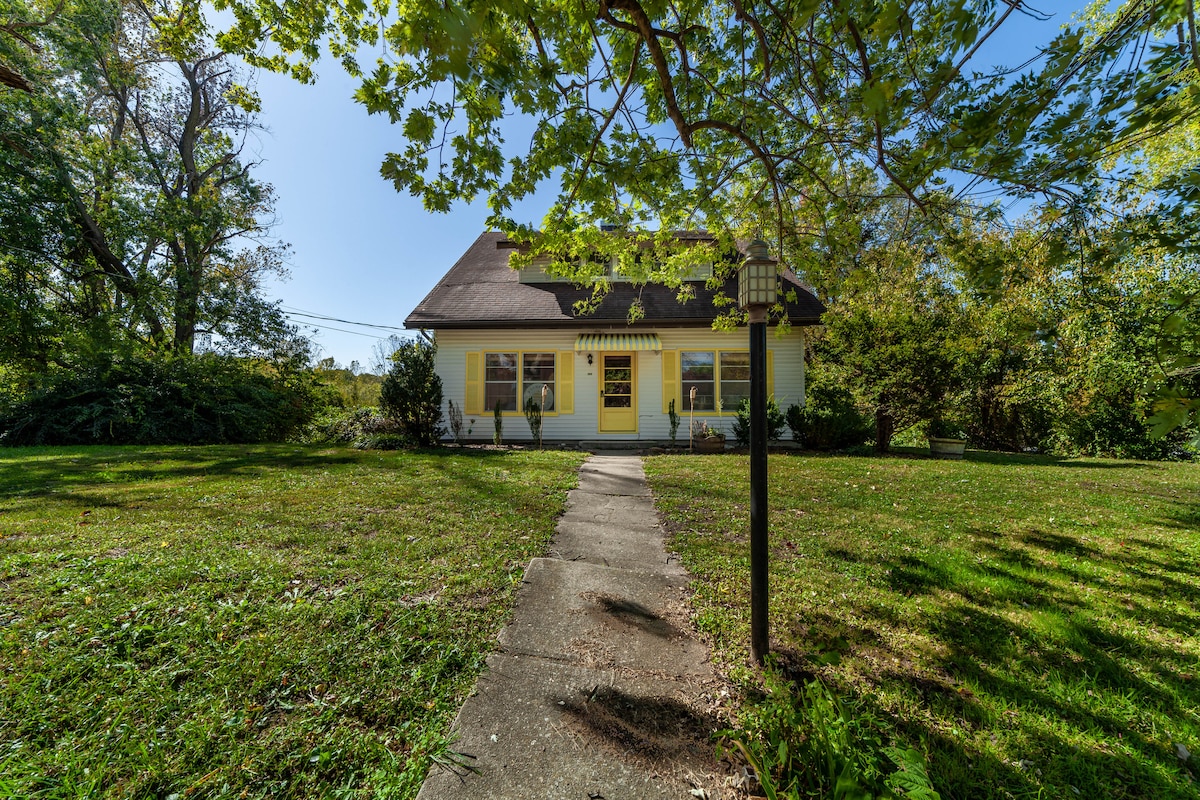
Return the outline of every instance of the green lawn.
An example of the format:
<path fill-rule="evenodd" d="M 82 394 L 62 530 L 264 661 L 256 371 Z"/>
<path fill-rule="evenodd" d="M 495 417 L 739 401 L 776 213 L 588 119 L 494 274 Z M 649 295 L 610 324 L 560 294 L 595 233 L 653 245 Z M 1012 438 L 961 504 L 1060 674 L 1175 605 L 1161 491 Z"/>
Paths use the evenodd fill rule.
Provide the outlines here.
<path fill-rule="evenodd" d="M 780 668 L 795 686 L 817 675 L 859 713 L 876 721 L 884 739 L 915 746 L 926 754 L 934 784 L 944 798 L 1197 798 L 1200 788 L 1200 466 L 970 454 L 962 463 L 907 457 L 878 458 L 771 456 L 771 626 Z M 748 460 L 739 456 L 649 458 L 645 468 L 678 552 L 695 578 L 695 622 L 712 640 L 718 665 L 747 688 L 747 703 L 753 705 L 755 680 L 746 666 L 748 642 Z M 1176 743 L 1193 754 L 1185 764 Z"/>
<path fill-rule="evenodd" d="M 543 554 L 583 456 L 571 453 L 387 453 L 291 446 L 194 448 L 93 448 L 0 450 L 0 797 L 412 797 L 431 758 L 442 758 L 448 725 L 484 663 L 529 558 Z"/>

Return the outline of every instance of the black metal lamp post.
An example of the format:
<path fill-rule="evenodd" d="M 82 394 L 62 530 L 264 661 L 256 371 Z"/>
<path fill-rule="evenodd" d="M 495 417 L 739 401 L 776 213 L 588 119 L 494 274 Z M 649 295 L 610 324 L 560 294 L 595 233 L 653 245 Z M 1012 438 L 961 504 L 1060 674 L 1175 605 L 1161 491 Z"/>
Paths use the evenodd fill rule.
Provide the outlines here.
<path fill-rule="evenodd" d="M 768 257 L 768 245 L 760 239 L 749 244 L 746 258 L 738 273 L 738 305 L 749 313 L 750 378 L 750 520 L 751 656 L 756 663 L 762 664 L 769 648 L 768 597 L 768 540 L 766 386 L 766 333 L 768 309 L 776 303 L 778 295 L 776 262 Z"/>

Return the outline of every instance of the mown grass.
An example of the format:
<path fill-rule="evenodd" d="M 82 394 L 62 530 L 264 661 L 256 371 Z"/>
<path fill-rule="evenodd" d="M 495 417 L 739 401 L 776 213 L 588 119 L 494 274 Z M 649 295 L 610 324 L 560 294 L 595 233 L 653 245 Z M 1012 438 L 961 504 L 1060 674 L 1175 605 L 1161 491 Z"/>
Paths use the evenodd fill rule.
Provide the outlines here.
<path fill-rule="evenodd" d="M 192 448 L 77 448 L 0 451 L 0 796 L 52 798 L 412 797 L 431 758 L 444 758 L 448 725 L 483 664 L 529 559 L 544 552 L 582 456 L 568 453 L 385 453 L 292 446 Z"/>
<path fill-rule="evenodd" d="M 1200 469 L 1197 465 L 1037 458 L 971 453 L 961 462 L 912 458 L 771 456 L 770 464 L 771 627 L 779 666 L 798 686 L 817 675 L 867 717 L 878 719 L 890 739 L 926 753 L 934 783 L 944 798 L 1193 798 L 1200 796 L 1198 756 L 1180 757 L 1200 750 Z M 671 543 L 695 578 L 695 621 L 712 639 L 718 664 L 752 690 L 754 680 L 748 668 L 748 463 L 745 457 L 667 457 L 648 458 L 646 468 L 659 507 L 673 532 Z"/>

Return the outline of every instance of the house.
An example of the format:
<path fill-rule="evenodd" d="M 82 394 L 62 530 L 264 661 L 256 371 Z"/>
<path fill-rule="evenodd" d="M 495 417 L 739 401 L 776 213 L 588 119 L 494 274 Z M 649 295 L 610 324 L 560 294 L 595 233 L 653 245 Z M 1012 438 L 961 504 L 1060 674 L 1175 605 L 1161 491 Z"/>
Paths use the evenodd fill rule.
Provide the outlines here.
<path fill-rule="evenodd" d="M 542 438 L 548 441 L 668 441 L 670 401 L 682 419 L 678 441 L 687 442 L 690 392 L 696 388 L 694 416 L 727 433 L 741 399 L 749 395 L 748 329 L 720 333 L 710 326 L 719 312 L 704 281 L 712 266 L 697 268 L 694 298 L 680 303 L 676 290 L 657 285 L 635 285 L 612 275 L 611 290 L 594 313 L 579 317 L 573 311 L 576 301 L 590 297 L 591 291 L 548 276 L 537 263 L 518 271 L 508 266 L 513 244 L 498 232 L 483 233 L 405 320 L 406 328 L 432 331 L 437 344 L 436 369 L 443 382 L 444 397 L 464 411 L 463 432 L 469 440 L 489 441 L 493 434 L 493 410 L 499 402 L 504 416 L 503 436 L 506 442 L 532 438 L 522 412 L 526 399 L 546 393 Z M 795 301 L 786 304 L 792 329 L 783 336 L 768 334 L 768 391 L 783 409 L 804 399 L 804 327 L 818 324 L 823 305 L 790 274 L 782 276 L 786 289 L 795 289 Z M 627 322 L 628 309 L 639 298 L 645 314 L 635 325 Z M 724 286 L 725 295 L 737 298 L 735 276 Z"/>

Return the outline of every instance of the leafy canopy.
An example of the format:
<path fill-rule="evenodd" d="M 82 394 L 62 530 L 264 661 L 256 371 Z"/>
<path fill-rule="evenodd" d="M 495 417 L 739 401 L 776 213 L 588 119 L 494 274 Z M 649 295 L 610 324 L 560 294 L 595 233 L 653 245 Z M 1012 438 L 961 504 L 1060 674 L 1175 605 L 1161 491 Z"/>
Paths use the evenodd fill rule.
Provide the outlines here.
<path fill-rule="evenodd" d="M 1146 137 L 1196 118 L 1194 53 L 1166 36 L 1188 18 L 1189 3 L 1131 2 L 1101 24 L 1091 17 L 1057 35 L 1043 58 L 1024 72 L 1003 72 L 980 65 L 980 47 L 1015 14 L 1030 13 L 1022 4 L 977 0 L 907 4 L 894 0 L 796 0 L 792 2 L 613 0 L 503 0 L 499 2 L 412 0 L 338 3 L 325 0 L 218 0 L 237 20 L 220 44 L 258 64 L 309 80 L 323 43 L 361 83 L 357 98 L 372 113 L 386 114 L 402 128 L 404 146 L 386 156 L 382 174 L 438 212 L 485 194 L 493 212 L 490 225 L 532 241 L 534 228 L 510 216 L 515 204 L 544 186 L 557 186 L 557 199 L 541 222 L 537 248 L 563 256 L 559 270 L 588 277 L 577 256 L 598 245 L 597 221 L 643 231 L 706 227 L 725 236 L 762 231 L 786 247 L 789 240 L 817 236 L 852 196 L 861 169 L 879 174 L 887 190 L 921 207 L 950 178 L 1065 202 L 1089 192 L 1103 158 L 1112 163 Z M 663 259 L 636 259 L 629 243 L 621 268 L 636 280 L 660 279 Z M 360 63 L 359 54 L 383 50 L 373 65 Z M 1137 47 L 1147 56 L 1123 61 Z"/>

